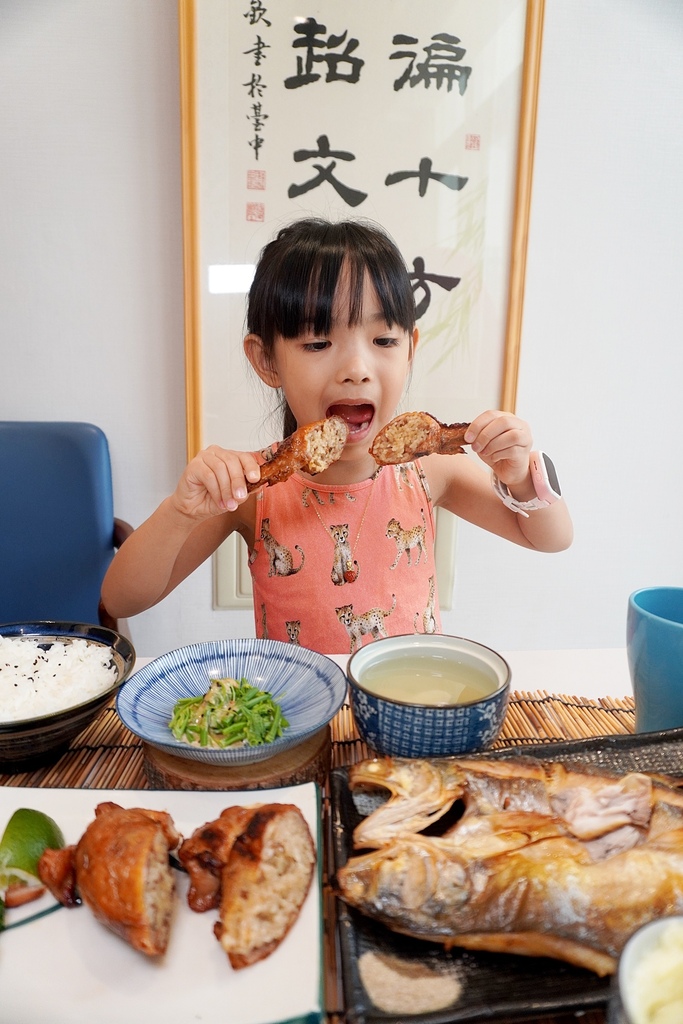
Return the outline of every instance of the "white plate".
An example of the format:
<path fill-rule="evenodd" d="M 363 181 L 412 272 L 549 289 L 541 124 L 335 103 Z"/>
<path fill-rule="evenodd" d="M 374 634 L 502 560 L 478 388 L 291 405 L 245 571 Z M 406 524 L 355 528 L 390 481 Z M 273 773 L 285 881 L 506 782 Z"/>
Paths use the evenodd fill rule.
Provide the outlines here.
<path fill-rule="evenodd" d="M 322 1021 L 322 948 L 321 859 L 299 918 L 278 949 L 266 960 L 235 972 L 212 932 L 218 912 L 193 913 L 186 903 L 187 877 L 178 871 L 178 900 L 168 950 L 158 962 L 136 951 L 97 922 L 87 907 L 64 908 L 0 933 L 0 1019 L 8 1024 L 148 1024 L 156 1020 L 169 1024 L 274 1024 Z M 140 806 L 169 812 L 182 836 L 189 836 L 197 827 L 215 818 L 227 806 L 276 802 L 297 804 L 307 822 L 317 846 L 321 850 L 319 789 L 313 782 L 300 786 L 248 792 L 212 792 L 65 790 L 0 787 L 0 833 L 16 808 L 31 807 L 50 815 L 60 825 L 67 843 L 76 842 L 94 816 L 95 805 L 108 799 L 128 807 Z M 56 904 L 48 895 L 22 909 L 6 912 L 6 926 Z"/>

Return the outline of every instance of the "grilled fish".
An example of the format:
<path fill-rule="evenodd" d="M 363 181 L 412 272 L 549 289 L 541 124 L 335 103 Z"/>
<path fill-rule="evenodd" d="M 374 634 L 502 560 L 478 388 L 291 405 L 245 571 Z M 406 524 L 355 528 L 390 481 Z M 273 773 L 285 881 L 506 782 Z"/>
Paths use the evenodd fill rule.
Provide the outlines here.
<path fill-rule="evenodd" d="M 565 768 L 560 764 L 520 757 L 513 760 L 457 759 L 432 762 L 383 758 L 364 762 L 350 769 L 350 786 L 388 789 L 391 797 L 362 821 L 353 834 L 354 847 L 371 850 L 351 857 L 337 873 L 338 892 L 345 901 L 398 932 L 450 946 L 558 958 L 603 975 L 613 973 L 617 958 L 627 939 L 642 924 L 658 916 L 683 912 L 683 796 L 670 781 L 635 772 L 621 776 Z M 460 818 L 440 835 L 424 835 L 424 830 L 460 803 L 465 807 Z"/>

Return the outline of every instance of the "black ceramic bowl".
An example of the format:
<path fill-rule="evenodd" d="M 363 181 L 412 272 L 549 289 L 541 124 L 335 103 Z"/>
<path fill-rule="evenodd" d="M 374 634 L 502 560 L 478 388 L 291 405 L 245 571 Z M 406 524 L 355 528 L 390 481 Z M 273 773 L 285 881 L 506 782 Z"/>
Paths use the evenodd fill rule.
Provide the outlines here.
<path fill-rule="evenodd" d="M 131 672 L 135 662 L 135 651 L 130 641 L 119 633 L 104 627 L 86 624 L 42 621 L 0 625 L 0 637 L 23 638 L 36 642 L 46 649 L 55 642 L 66 643 L 78 638 L 85 640 L 88 644 L 106 648 L 115 670 L 115 678 L 99 693 L 81 700 L 75 699 L 71 705 L 63 709 L 34 717 L 11 721 L 2 720 L 2 672 L 0 668 L 0 771 L 22 770 L 34 762 L 41 762 L 58 757 L 73 739 L 99 715 Z"/>

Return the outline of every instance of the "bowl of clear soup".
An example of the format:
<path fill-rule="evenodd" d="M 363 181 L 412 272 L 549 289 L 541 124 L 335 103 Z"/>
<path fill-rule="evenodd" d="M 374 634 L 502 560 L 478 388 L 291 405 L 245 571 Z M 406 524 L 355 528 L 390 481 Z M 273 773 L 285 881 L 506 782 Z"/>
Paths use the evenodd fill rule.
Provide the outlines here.
<path fill-rule="evenodd" d="M 347 670 L 352 711 L 361 739 L 378 754 L 412 758 L 452 756 L 488 749 L 499 736 L 508 704 L 511 675 L 509 665 L 502 656 L 487 646 L 469 639 L 441 634 L 416 634 L 378 639 L 361 648 L 350 657 Z"/>

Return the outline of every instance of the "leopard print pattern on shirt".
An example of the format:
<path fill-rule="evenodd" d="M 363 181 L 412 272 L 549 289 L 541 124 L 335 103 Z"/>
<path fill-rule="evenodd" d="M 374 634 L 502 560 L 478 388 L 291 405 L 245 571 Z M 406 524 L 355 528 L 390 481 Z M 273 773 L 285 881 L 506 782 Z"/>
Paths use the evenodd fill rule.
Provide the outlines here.
<path fill-rule="evenodd" d="M 290 620 L 285 622 L 285 627 L 287 632 L 289 643 L 300 646 L 300 642 L 299 637 L 301 625 L 300 620 Z"/>
<path fill-rule="evenodd" d="M 314 498 L 318 505 L 324 506 L 325 502 L 316 489 L 306 486 L 302 492 L 302 504 L 304 508 L 310 507 L 310 497 Z M 347 491 L 344 494 L 345 499 L 350 502 L 354 502 L 358 499 L 351 493 Z M 335 504 L 335 492 L 330 492 L 328 496 L 328 504 Z"/>
<path fill-rule="evenodd" d="M 388 636 L 384 623 L 384 619 L 391 615 L 396 605 L 396 597 L 392 594 L 392 604 L 390 609 L 373 608 L 357 615 L 353 611 L 352 603 L 334 609 L 340 622 L 345 627 L 350 638 L 350 654 L 354 653 L 362 644 L 362 636 L 371 635 L 373 640 L 384 638 Z"/>
<path fill-rule="evenodd" d="M 353 560 L 353 555 L 349 541 L 349 524 L 338 524 L 329 526 L 329 532 L 334 542 L 334 558 L 331 573 L 331 580 L 336 587 L 349 583 L 355 582 L 359 573 L 359 566 L 357 561 Z"/>
<path fill-rule="evenodd" d="M 422 526 L 417 525 L 405 530 L 396 518 L 391 518 L 386 527 L 386 537 L 394 539 L 397 548 L 395 560 L 390 568 L 395 569 L 398 565 L 404 551 L 407 556 L 408 565 L 418 565 L 423 554 L 425 562 L 427 560 L 426 535 L 427 525 L 424 510 L 420 509 L 422 520 Z M 412 561 L 412 550 L 417 548 L 415 562 Z"/>
<path fill-rule="evenodd" d="M 301 554 L 301 563 L 295 568 L 292 551 L 284 545 L 279 544 L 270 531 L 270 518 L 263 518 L 261 526 L 261 538 L 264 544 L 269 560 L 269 568 L 268 575 L 286 577 L 297 573 L 304 567 L 305 555 L 300 545 L 295 545 L 295 549 Z"/>
<path fill-rule="evenodd" d="M 437 632 L 437 624 L 435 614 L 435 577 L 433 574 L 429 579 L 429 595 L 427 604 L 421 613 L 416 611 L 414 618 L 414 632 L 419 634 L 418 622 L 422 619 L 422 631 L 426 634 L 433 634 Z"/>
<path fill-rule="evenodd" d="M 309 498 L 313 498 L 321 506 L 325 504 L 318 491 L 315 489 L 306 486 L 302 493 L 302 504 L 304 508 L 310 507 Z"/>
<path fill-rule="evenodd" d="M 409 469 L 413 467 L 413 463 L 407 463 L 405 464 L 399 464 L 393 467 L 397 484 L 399 490 L 402 490 L 404 484 L 412 490 L 414 487 L 409 475 Z"/>

